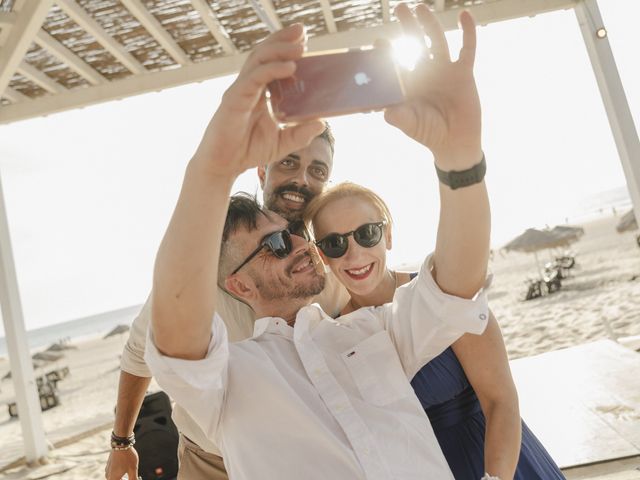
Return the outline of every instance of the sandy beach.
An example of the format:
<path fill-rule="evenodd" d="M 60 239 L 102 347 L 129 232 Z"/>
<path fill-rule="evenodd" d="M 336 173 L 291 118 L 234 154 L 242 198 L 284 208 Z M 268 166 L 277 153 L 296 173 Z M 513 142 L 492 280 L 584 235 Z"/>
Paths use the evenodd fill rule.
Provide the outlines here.
<path fill-rule="evenodd" d="M 558 292 L 530 301 L 522 301 L 526 289 L 525 280 L 538 274 L 533 254 L 506 253 L 496 250 L 491 265 L 494 277 L 490 293 L 491 306 L 502 327 L 510 358 L 515 359 L 607 338 L 613 339 L 640 335 L 640 252 L 633 233 L 619 234 L 615 231 L 616 217 L 610 217 L 583 224 L 585 235 L 569 248 L 575 253 L 577 264 Z M 127 333 L 106 339 L 97 339 L 76 344 L 76 349 L 66 351 L 63 359 L 49 365 L 45 370 L 68 366 L 71 374 L 59 383 L 61 405 L 43 413 L 44 427 L 52 444 L 57 446 L 51 452 L 48 465 L 32 468 L 15 462 L 22 456 L 20 422 L 10 418 L 5 404 L 13 399 L 13 386 L 10 380 L 0 382 L 0 438 L 4 439 L 0 457 L 0 479 L 21 480 L 47 478 L 57 480 L 104 479 L 104 467 L 109 450 L 108 443 L 116 395 L 120 353 L 127 337 Z M 0 360 L 0 376 L 4 376 L 9 367 L 6 360 Z M 542 262 L 548 261 L 549 254 L 543 251 L 539 255 Z"/>

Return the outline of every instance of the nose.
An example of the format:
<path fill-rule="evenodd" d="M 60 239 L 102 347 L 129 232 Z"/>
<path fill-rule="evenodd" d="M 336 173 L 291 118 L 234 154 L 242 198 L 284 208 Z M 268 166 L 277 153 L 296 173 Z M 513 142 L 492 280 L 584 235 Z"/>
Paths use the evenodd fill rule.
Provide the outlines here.
<path fill-rule="evenodd" d="M 295 256 L 307 252 L 310 248 L 309 242 L 302 237 L 297 235 L 292 234 L 291 236 L 292 247 L 292 251 L 291 256 Z"/>
<path fill-rule="evenodd" d="M 300 168 L 296 173 L 292 181 L 300 186 L 308 186 L 309 184 L 309 177 L 306 168 Z"/>

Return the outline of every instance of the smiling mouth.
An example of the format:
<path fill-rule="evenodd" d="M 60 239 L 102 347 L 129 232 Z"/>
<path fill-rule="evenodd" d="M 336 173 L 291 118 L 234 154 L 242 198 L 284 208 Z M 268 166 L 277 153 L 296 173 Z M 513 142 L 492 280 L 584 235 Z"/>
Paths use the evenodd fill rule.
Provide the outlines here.
<path fill-rule="evenodd" d="M 302 195 L 295 193 L 291 192 L 287 192 L 280 195 L 283 199 L 293 203 L 301 206 L 305 204 L 306 200 L 306 197 Z"/>
<path fill-rule="evenodd" d="M 373 263 L 372 263 L 364 267 L 355 269 L 346 269 L 345 272 L 352 278 L 356 280 L 362 280 L 368 277 L 372 271 L 373 267 Z"/>
<path fill-rule="evenodd" d="M 301 263 L 292 270 L 292 274 L 300 273 L 311 269 L 315 270 L 315 266 L 310 256 L 307 256 Z"/>

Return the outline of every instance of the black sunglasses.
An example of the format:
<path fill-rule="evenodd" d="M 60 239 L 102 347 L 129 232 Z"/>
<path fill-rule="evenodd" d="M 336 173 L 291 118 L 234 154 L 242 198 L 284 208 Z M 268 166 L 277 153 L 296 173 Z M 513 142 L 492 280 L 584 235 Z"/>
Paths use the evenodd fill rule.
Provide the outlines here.
<path fill-rule="evenodd" d="M 386 224 L 386 221 L 371 223 L 366 223 L 354 230 L 343 234 L 331 233 L 315 243 L 325 255 L 330 258 L 338 258 L 344 255 L 348 249 L 348 237 L 352 235 L 355 241 L 361 246 L 367 248 L 371 248 L 378 244 L 382 237 L 383 228 Z"/>
<path fill-rule="evenodd" d="M 310 236 L 303 221 L 296 221 L 289 224 L 287 229 L 274 232 L 264 237 L 257 248 L 230 274 L 233 275 L 249 262 L 265 247 L 278 259 L 284 259 L 292 252 L 292 247 L 291 234 L 302 237 L 309 242 Z"/>

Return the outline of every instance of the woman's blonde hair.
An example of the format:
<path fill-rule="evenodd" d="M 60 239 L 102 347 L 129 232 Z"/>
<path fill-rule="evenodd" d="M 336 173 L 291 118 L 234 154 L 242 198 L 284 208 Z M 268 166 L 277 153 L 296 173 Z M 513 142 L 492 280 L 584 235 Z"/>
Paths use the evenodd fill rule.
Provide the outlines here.
<path fill-rule="evenodd" d="M 387 205 L 381 197 L 373 191 L 363 186 L 350 182 L 343 182 L 325 190 L 314 198 L 309 204 L 305 210 L 303 219 L 308 228 L 313 230 L 313 222 L 320 211 L 333 201 L 350 197 L 357 197 L 366 201 L 376 208 L 379 213 L 386 222 L 389 228 L 392 226 L 392 219 L 390 211 Z"/>

